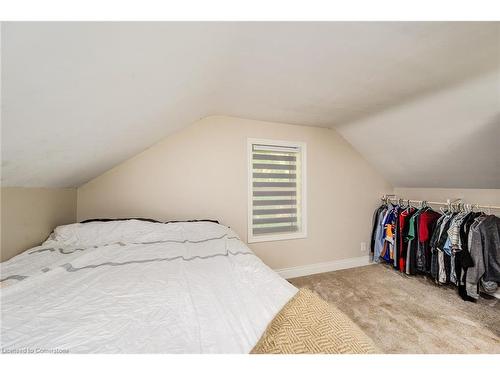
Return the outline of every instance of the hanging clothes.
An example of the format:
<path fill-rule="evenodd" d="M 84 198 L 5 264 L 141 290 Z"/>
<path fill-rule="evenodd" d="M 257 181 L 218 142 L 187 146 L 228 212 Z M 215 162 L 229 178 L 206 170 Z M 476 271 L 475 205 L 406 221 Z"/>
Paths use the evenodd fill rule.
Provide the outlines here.
<path fill-rule="evenodd" d="M 463 300 L 468 301 L 476 301 L 466 293 L 466 286 L 467 269 L 475 265 L 471 255 L 469 251 L 468 242 L 469 235 L 471 226 L 477 217 L 481 216 L 483 213 L 471 212 L 464 220 L 460 229 L 460 234 L 461 238 L 462 248 L 460 252 L 458 252 L 455 258 L 456 262 L 456 267 L 458 283 L 458 290 L 459 294 Z"/>
<path fill-rule="evenodd" d="M 447 210 L 439 212 L 425 205 L 418 209 L 409 205 L 401 207 L 401 199 L 398 206 L 386 201 L 374 211 L 370 247 L 374 262 L 382 262 L 390 265 L 400 272 L 410 275 L 422 274 L 429 275 L 439 284 L 450 284 L 458 286 L 458 294 L 466 301 L 476 301 L 481 290 L 492 294 L 500 285 L 500 220 L 497 216 L 466 210 L 461 206 L 457 212 Z"/>
<path fill-rule="evenodd" d="M 373 228 L 372 237 L 374 239 L 372 249 L 373 257 L 373 261 L 377 263 L 379 262 L 380 255 L 382 251 L 383 246 L 384 230 L 384 226 L 383 224 L 385 220 L 387 213 L 389 209 L 388 205 L 384 204 L 376 210 L 374 217 L 374 224 Z"/>
<path fill-rule="evenodd" d="M 410 218 L 409 223 L 409 228 L 407 236 L 408 245 L 407 246 L 406 263 L 406 267 L 405 272 L 410 275 L 415 275 L 416 273 L 417 254 L 419 245 L 418 236 L 418 221 L 419 217 L 423 212 L 426 208 L 421 208 L 414 213 Z"/>
<path fill-rule="evenodd" d="M 400 252 L 400 220 L 401 211 L 404 209 L 400 206 L 396 206 L 396 213 L 394 227 L 394 232 L 393 236 L 394 240 L 394 246 L 393 244 L 394 249 L 393 253 L 392 266 L 397 269 L 398 267 Z"/>
<path fill-rule="evenodd" d="M 438 257 L 438 270 L 437 281 L 442 284 L 448 283 L 450 279 L 450 273 L 451 255 L 445 252 L 445 246 L 448 240 L 448 230 L 453 220 L 457 213 L 453 212 L 448 216 L 443 221 L 439 238 L 437 242 L 436 246 Z"/>
<path fill-rule="evenodd" d="M 437 244 L 440 236 L 443 223 L 447 218 L 447 214 L 443 214 L 437 221 L 435 225 L 433 233 L 431 237 L 430 243 L 431 255 L 431 261 L 430 272 L 431 276 L 434 280 L 438 279 L 439 266 L 438 257 L 439 257 L 437 249 Z"/>
<path fill-rule="evenodd" d="M 479 296 L 479 281 L 481 280 L 490 290 L 495 290 L 500 282 L 500 218 L 493 215 L 485 215 L 477 218 L 470 231 L 469 238 L 469 247 L 471 256 L 474 261 L 474 265 L 467 271 L 466 286 L 467 294 L 476 300 Z"/>
<path fill-rule="evenodd" d="M 427 210 L 419 215 L 418 230 L 419 230 L 418 235 L 419 246 L 417 254 L 417 270 L 423 273 L 431 273 L 431 249 L 430 244 L 431 236 L 434 231 L 437 222 L 441 216 L 441 214 L 431 209 L 427 209 Z"/>
<path fill-rule="evenodd" d="M 371 253 L 373 254 L 375 249 L 376 235 L 377 230 L 380 224 L 381 216 L 382 212 L 386 209 L 387 209 L 387 205 L 383 205 L 379 206 L 375 211 L 373 216 L 372 229 L 371 239 L 370 248 Z"/>
<path fill-rule="evenodd" d="M 383 222 L 384 232 L 384 240 L 382 250 L 380 256 L 385 262 L 389 263 L 393 263 L 394 255 L 395 231 L 395 223 L 397 218 L 397 214 L 399 207 L 395 206 L 391 206 L 388 210 Z"/>
<path fill-rule="evenodd" d="M 399 232 L 398 230 L 399 236 L 398 257 L 399 259 L 398 268 L 401 272 L 405 272 L 406 266 L 407 246 L 408 240 L 407 238 L 409 230 L 409 221 L 411 217 L 417 210 L 416 208 L 412 207 L 408 207 L 400 213 L 399 220 Z"/>

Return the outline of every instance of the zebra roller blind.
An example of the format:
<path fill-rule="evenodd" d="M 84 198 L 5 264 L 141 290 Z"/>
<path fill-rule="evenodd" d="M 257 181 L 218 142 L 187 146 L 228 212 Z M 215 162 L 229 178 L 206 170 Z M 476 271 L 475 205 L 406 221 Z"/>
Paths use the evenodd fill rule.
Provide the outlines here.
<path fill-rule="evenodd" d="M 260 143 L 251 143 L 251 150 L 251 224 L 249 228 L 250 239 L 257 241 L 263 238 L 271 239 L 292 238 L 296 238 L 298 233 L 302 234 L 303 224 L 302 179 L 302 147 Z"/>

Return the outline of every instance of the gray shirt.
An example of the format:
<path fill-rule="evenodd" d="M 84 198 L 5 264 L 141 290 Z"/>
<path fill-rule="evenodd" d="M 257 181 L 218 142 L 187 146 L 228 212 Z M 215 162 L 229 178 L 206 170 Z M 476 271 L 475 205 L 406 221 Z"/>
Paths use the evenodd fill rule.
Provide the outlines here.
<path fill-rule="evenodd" d="M 500 218 L 494 215 L 488 215 L 477 218 L 471 227 L 469 234 L 469 249 L 474 265 L 467 270 L 466 286 L 467 294 L 472 297 L 477 299 L 479 297 L 478 288 L 478 284 L 481 279 L 488 282 L 500 282 Z"/>

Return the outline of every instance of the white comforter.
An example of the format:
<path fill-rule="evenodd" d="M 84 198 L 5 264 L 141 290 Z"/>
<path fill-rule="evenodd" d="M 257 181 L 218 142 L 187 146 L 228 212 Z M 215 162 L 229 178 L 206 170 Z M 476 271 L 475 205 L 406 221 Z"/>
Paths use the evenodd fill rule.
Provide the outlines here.
<path fill-rule="evenodd" d="M 227 227 L 209 222 L 177 223 L 163 224 L 130 220 L 101 223 L 74 224 L 58 227 L 45 243 L 29 250 L 1 264 L 1 348 L 3 352 L 50 352 L 67 351 L 73 353 L 248 353 L 257 342 L 267 325 L 289 299 L 296 293 L 296 289 L 270 269 Z"/>

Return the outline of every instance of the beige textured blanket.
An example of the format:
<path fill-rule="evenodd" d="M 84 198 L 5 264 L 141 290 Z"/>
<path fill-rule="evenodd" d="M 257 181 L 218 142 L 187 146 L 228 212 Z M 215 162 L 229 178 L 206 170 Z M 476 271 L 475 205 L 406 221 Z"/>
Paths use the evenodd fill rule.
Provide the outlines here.
<path fill-rule="evenodd" d="M 271 322 L 251 353 L 262 354 L 295 354 L 304 353 L 349 354 L 376 353 L 377 351 L 372 341 L 343 313 L 333 306 L 329 304 L 312 291 L 305 289 L 300 289 L 298 293 L 288 302 Z"/>

